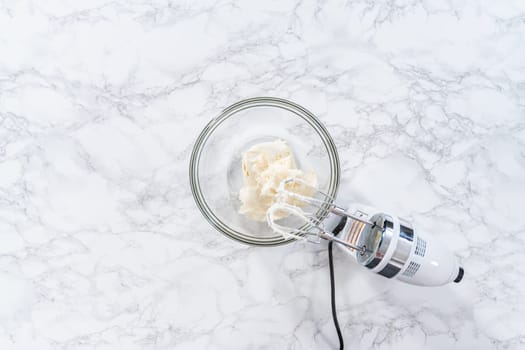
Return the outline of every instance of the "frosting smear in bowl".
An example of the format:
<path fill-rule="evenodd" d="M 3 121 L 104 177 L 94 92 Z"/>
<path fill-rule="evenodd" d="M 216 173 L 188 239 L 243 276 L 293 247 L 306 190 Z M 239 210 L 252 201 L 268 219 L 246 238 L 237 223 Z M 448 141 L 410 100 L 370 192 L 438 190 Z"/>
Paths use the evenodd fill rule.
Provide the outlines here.
<path fill-rule="evenodd" d="M 286 188 L 296 193 L 307 196 L 311 195 L 311 189 L 317 187 L 317 175 L 313 172 L 305 172 L 297 168 L 295 158 L 291 149 L 284 140 L 279 139 L 274 141 L 258 143 L 251 147 L 242 154 L 243 185 L 239 193 L 239 198 L 241 202 L 239 213 L 245 215 L 249 218 L 256 221 L 265 221 L 267 210 L 275 203 L 278 188 L 282 182 L 288 179 L 293 178 L 302 180 L 308 186 L 303 186 L 296 183 L 285 186 L 294 186 L 294 188 Z M 297 200 L 290 199 L 292 205 L 302 206 Z M 283 212 L 280 218 L 278 212 L 275 219 L 283 218 L 287 215 Z"/>

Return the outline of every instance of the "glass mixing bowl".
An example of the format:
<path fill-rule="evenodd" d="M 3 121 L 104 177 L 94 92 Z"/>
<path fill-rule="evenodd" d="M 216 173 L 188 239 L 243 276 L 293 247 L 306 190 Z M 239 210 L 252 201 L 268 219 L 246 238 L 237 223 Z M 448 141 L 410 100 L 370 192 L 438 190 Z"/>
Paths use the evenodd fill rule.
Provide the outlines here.
<path fill-rule="evenodd" d="M 239 213 L 240 201 L 237 195 L 243 184 L 242 171 L 242 153 L 255 144 L 278 139 L 285 140 L 291 148 L 296 159 L 297 167 L 307 172 L 314 171 L 317 176 L 320 190 L 334 199 L 338 188 L 340 174 L 338 154 L 334 142 L 325 128 L 314 115 L 299 105 L 283 99 L 264 97 L 243 100 L 227 108 L 217 117 L 208 123 L 199 136 L 193 148 L 190 163 L 190 183 L 192 192 L 199 209 L 205 217 L 218 231 L 235 240 L 252 245 L 271 246 L 290 242 L 293 238 L 286 239 L 272 231 L 266 223 L 254 221 Z M 321 209 L 315 214 L 319 220 L 326 211 Z"/>

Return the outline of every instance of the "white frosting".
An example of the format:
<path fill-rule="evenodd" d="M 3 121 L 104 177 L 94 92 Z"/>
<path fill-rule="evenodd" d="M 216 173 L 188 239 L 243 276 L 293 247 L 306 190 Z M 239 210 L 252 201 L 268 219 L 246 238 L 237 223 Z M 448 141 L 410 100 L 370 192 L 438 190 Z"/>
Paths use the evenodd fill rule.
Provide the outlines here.
<path fill-rule="evenodd" d="M 317 187 L 317 178 L 315 173 L 311 172 L 306 173 L 297 168 L 294 156 L 291 149 L 285 141 L 281 140 L 274 140 L 276 141 L 259 143 L 253 146 L 243 153 L 242 161 L 243 181 L 243 186 L 240 190 L 239 197 L 242 203 L 238 212 L 255 221 L 265 221 L 266 217 L 267 211 L 277 200 L 278 189 L 282 182 L 288 179 L 292 178 L 301 180 L 302 185 L 291 184 L 293 192 L 304 195 L 310 195 L 313 189 Z M 275 219 L 279 219 L 287 216 L 288 214 L 284 212 L 275 212 Z M 296 200 L 292 204 L 296 205 L 301 204 Z"/>

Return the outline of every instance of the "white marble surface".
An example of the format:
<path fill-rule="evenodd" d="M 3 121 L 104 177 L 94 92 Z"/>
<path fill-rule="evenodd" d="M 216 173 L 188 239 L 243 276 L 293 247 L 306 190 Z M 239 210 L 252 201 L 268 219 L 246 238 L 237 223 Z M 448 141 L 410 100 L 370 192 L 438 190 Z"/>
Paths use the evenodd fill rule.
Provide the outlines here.
<path fill-rule="evenodd" d="M 342 162 L 342 193 L 412 218 L 418 230 L 427 230 L 448 243 L 467 270 L 463 283 L 437 288 L 412 287 L 367 273 L 339 253 L 336 260 L 339 315 L 349 349 L 525 349 L 525 3 L 521 1 L 415 1 L 183 1 L 3 1 L 0 9 L 0 349 L 330 349 L 337 345 L 330 314 L 326 245 L 297 244 L 267 249 L 243 246 L 221 236 L 204 221 L 194 204 L 188 185 L 188 162 L 192 144 L 201 128 L 224 107 L 243 98 L 264 95 L 288 98 L 315 112 L 335 137 Z"/>

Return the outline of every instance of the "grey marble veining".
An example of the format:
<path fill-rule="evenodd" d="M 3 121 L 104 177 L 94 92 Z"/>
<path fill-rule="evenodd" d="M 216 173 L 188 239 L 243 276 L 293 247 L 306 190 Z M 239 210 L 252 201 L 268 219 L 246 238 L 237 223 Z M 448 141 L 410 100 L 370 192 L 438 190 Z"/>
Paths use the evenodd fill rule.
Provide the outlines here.
<path fill-rule="evenodd" d="M 368 202 L 412 219 L 417 229 L 431 232 L 449 245 L 460 258 L 467 273 L 462 284 L 433 288 L 414 287 L 370 274 L 336 252 L 337 303 L 348 349 L 525 349 L 525 101 L 525 4 L 516 1 L 256 1 L 22 1 L 0 1 L 0 349 L 335 349 L 337 340 L 330 316 L 326 245 L 299 243 L 268 249 L 247 247 L 224 238 L 206 223 L 194 204 L 189 187 L 188 163 L 192 145 L 201 128 L 223 108 L 243 98 L 264 95 L 291 99 L 317 114 L 337 142 L 342 164 L 341 200 Z"/>

